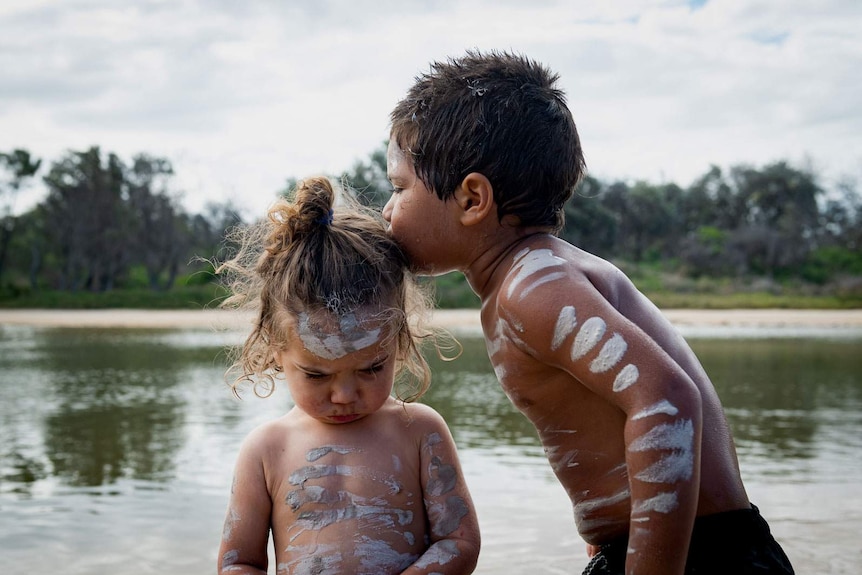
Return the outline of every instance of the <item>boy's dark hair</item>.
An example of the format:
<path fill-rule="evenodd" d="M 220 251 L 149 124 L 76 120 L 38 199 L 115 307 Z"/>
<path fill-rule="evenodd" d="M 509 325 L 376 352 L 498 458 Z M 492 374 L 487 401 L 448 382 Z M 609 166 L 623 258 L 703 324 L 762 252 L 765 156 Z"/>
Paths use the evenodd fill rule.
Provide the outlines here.
<path fill-rule="evenodd" d="M 423 183 L 442 200 L 448 200 L 466 175 L 472 172 L 482 173 L 492 183 L 500 221 L 509 213 L 518 217 L 521 226 L 550 226 L 559 231 L 563 223 L 563 206 L 584 174 L 586 167 L 576 127 L 562 91 L 554 87 L 559 77 L 540 64 L 523 56 L 502 52 L 468 51 L 464 57 L 432 63 L 430 72 L 418 76 L 413 86 L 391 113 L 391 137 L 406 155 L 412 156 L 414 170 Z"/>

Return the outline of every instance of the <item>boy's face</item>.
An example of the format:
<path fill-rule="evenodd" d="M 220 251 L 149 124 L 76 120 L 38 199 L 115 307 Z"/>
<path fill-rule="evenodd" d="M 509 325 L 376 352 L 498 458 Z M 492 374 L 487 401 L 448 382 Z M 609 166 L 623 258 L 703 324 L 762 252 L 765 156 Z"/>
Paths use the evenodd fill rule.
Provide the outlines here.
<path fill-rule="evenodd" d="M 411 159 L 392 138 L 387 151 L 387 169 L 388 177 L 394 189 L 391 197 L 383 209 L 383 218 L 390 223 L 390 233 L 410 258 L 414 271 L 435 275 L 458 269 L 450 259 L 450 248 L 457 237 L 454 215 L 455 202 L 443 202 L 416 175 Z"/>

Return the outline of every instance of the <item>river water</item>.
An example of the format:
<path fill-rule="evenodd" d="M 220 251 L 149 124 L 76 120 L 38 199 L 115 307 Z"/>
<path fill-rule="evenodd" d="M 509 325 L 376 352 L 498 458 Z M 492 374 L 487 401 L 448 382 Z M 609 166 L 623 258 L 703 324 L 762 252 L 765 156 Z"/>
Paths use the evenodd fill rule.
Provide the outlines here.
<path fill-rule="evenodd" d="M 286 411 L 291 400 L 281 388 L 270 399 L 233 399 L 223 380 L 225 345 L 239 342 L 240 334 L 202 329 L 179 330 L 83 329 L 0 325 L 0 557 L 5 572 L 132 575 L 151 573 L 213 574 L 235 454 L 240 441 L 251 428 Z M 862 574 L 862 333 L 827 330 L 803 334 L 750 329 L 741 334 L 703 330 L 686 334 L 714 381 L 734 431 L 745 485 L 800 574 Z M 476 573 L 516 575 L 579 573 L 588 560 L 575 528 L 567 499 L 551 473 L 532 427 L 510 404 L 494 378 L 480 338 L 463 335 L 464 355 L 452 363 L 433 361 L 434 384 L 424 399 L 449 421 L 480 518 L 484 546 Z"/>

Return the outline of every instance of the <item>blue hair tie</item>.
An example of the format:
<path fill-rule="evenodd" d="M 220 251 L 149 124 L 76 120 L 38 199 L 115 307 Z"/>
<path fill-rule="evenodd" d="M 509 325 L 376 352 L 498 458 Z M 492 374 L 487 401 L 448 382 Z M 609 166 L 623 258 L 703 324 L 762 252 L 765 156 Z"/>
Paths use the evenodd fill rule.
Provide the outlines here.
<path fill-rule="evenodd" d="M 333 220 L 334 213 L 332 209 L 329 209 L 327 214 L 318 219 L 317 223 L 324 225 L 324 226 L 332 224 Z"/>

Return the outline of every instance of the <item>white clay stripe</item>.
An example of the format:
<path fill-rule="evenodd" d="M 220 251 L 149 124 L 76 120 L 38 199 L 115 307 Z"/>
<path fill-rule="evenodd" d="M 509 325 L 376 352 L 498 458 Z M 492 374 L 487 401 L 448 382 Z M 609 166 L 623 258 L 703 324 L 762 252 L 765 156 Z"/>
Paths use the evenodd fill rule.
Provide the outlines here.
<path fill-rule="evenodd" d="M 638 515 L 654 511 L 660 513 L 669 513 L 675 509 L 678 505 L 677 493 L 673 492 L 665 492 L 648 499 L 640 501 L 634 501 L 632 508 L 632 515 Z"/>
<path fill-rule="evenodd" d="M 618 373 L 613 384 L 613 392 L 619 392 L 625 390 L 636 382 L 639 376 L 639 370 L 634 364 L 628 364 Z"/>
<path fill-rule="evenodd" d="M 627 349 L 627 344 L 623 337 L 616 332 L 603 346 L 599 354 L 593 361 L 590 366 L 590 371 L 594 373 L 602 373 L 609 370 L 620 361 Z"/>
<path fill-rule="evenodd" d="M 523 299 L 530 293 L 535 289 L 544 284 L 566 277 L 566 274 L 563 272 L 555 272 L 542 277 L 537 280 L 524 289 L 519 297 L 519 301 Z"/>
<path fill-rule="evenodd" d="M 667 424 L 661 424 L 657 425 L 631 443 L 628 450 L 634 452 L 667 449 L 673 449 L 691 451 L 694 437 L 693 425 L 691 420 L 686 419 Z"/>
<path fill-rule="evenodd" d="M 572 361 L 576 361 L 586 355 L 589 351 L 595 347 L 604 335 L 606 328 L 605 322 L 600 317 L 591 317 L 583 323 L 576 336 L 571 351 L 571 357 Z"/>
<path fill-rule="evenodd" d="M 532 275 L 548 268 L 560 266 L 565 260 L 556 256 L 548 249 L 539 249 L 541 250 L 529 251 L 514 263 L 513 267 L 517 272 L 509 285 L 507 294 L 510 298 L 523 280 Z"/>
<path fill-rule="evenodd" d="M 678 413 L 678 409 L 667 400 L 662 400 L 652 405 L 647 407 L 633 416 L 631 420 L 638 420 L 660 414 L 664 414 L 673 416 Z M 617 391 L 616 386 L 613 390 Z"/>
<path fill-rule="evenodd" d="M 693 454 L 689 451 L 674 451 L 635 475 L 634 478 L 641 481 L 649 483 L 665 483 L 669 484 L 690 479 L 692 475 L 693 465 Z"/>
<path fill-rule="evenodd" d="M 554 335 L 551 346 L 551 350 L 554 351 L 558 349 L 566 338 L 572 333 L 577 324 L 575 307 L 571 306 L 566 306 L 561 310 L 554 329 Z"/>

